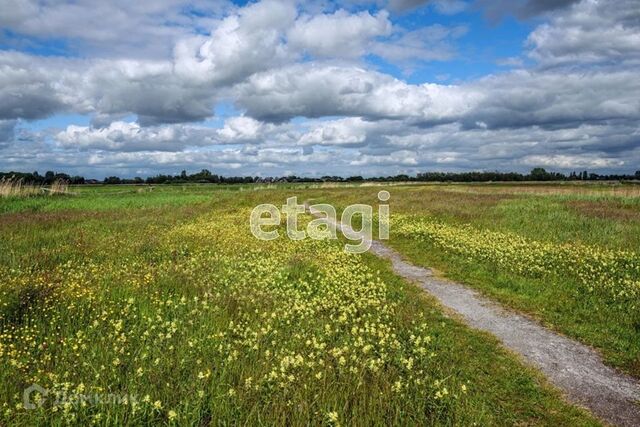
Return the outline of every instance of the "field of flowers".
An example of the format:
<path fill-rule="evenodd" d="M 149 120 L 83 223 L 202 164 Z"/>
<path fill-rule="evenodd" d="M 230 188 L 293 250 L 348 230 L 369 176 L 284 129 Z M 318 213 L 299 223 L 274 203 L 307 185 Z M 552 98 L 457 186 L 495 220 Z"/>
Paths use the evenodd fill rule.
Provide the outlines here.
<path fill-rule="evenodd" d="M 443 185 L 395 187 L 391 194 L 391 238 L 388 243 L 415 264 L 434 269 L 444 276 L 473 287 L 508 307 L 529 314 L 547 326 L 600 350 L 608 363 L 640 378 L 640 254 L 638 237 L 640 233 L 640 200 L 633 185 L 614 184 L 592 185 L 453 185 Z M 363 200 L 376 201 L 376 189 L 363 189 L 356 193 L 337 190 L 320 195 L 319 200 L 336 202 L 343 206 Z"/>
<path fill-rule="evenodd" d="M 396 216 L 393 223 L 394 231 L 397 235 L 427 242 L 447 252 L 460 255 L 472 261 L 490 263 L 501 269 L 525 276 L 538 277 L 558 275 L 574 277 L 582 287 L 581 292 L 597 293 L 620 304 L 632 314 L 640 312 L 640 253 L 631 251 L 611 250 L 594 246 L 568 243 L 560 244 L 531 240 L 513 233 L 479 229 L 468 224 L 452 225 L 424 216 Z"/>
<path fill-rule="evenodd" d="M 204 416 L 214 419 L 234 419 L 237 414 L 268 413 L 271 405 L 291 409 L 280 414 L 282 423 L 303 415 L 308 421 L 338 423 L 343 415 L 331 388 L 352 390 L 356 407 L 389 411 L 381 416 L 389 419 L 446 413 L 450 400 L 464 397 L 466 383 L 430 376 L 429 359 L 436 355 L 424 322 L 419 319 L 400 329 L 384 282 L 357 259 L 327 241 L 296 244 L 284 239 L 259 248 L 238 225 L 235 214 L 181 226 L 167 234 L 166 243 L 181 241 L 180 251 L 168 252 L 150 264 L 134 260 L 124 265 L 68 263 L 39 277 L 3 270 L 2 321 L 7 327 L 0 336 L 1 382 L 18 385 L 17 389 L 3 391 L 12 403 L 4 406 L 4 420 L 28 424 L 39 418 L 55 417 L 87 424 L 105 415 L 99 406 L 46 402 L 35 413 L 24 409 L 19 386 L 35 383 L 54 393 L 84 395 L 126 391 L 127 407 L 107 416 L 133 423 L 165 420 L 195 423 Z M 400 407 L 384 400 L 417 396 L 402 413 L 392 410 Z M 179 297 L 161 282 L 190 284 Z M 108 278 L 109 283 L 123 283 L 125 288 L 105 289 L 101 279 Z M 175 387 L 178 377 L 182 388 L 177 399 Z M 367 382 L 367 395 L 357 392 Z M 60 371 L 60 367 L 74 366 L 73 371 Z M 58 301 L 63 302 L 65 310 L 59 310 Z M 25 307 L 25 302 L 39 300 Z"/>
<path fill-rule="evenodd" d="M 275 424 L 310 425 L 432 424 L 595 423 L 583 412 L 568 405 L 492 341 L 442 316 L 435 308 L 373 258 L 345 253 L 339 242 L 280 239 L 268 242 L 255 240 L 243 220 L 250 212 L 223 201 L 231 196 L 219 193 L 208 212 L 200 204 L 175 212 L 163 205 L 141 215 L 137 209 L 120 211 L 116 220 L 110 212 L 90 214 L 98 219 L 86 220 L 82 211 L 55 213 L 71 225 L 47 226 L 3 223 L 4 264 L 0 264 L 0 418 L 0 425 L 144 425 Z M 29 406 L 25 407 L 24 390 L 33 384 L 38 386 L 29 396 Z M 88 200 L 55 201 L 59 203 L 88 205 Z M 113 219 L 115 226 L 99 220 L 100 214 Z M 186 201 L 194 197 L 183 193 Z"/>

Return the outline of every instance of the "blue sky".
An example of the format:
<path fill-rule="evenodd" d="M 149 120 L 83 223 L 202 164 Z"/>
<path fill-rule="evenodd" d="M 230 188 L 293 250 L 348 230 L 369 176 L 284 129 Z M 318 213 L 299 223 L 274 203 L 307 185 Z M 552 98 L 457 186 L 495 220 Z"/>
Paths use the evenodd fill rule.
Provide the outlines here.
<path fill-rule="evenodd" d="M 639 92 L 640 35 L 638 6 L 632 0 L 561 0 L 554 3 L 542 0 L 410 0 L 329 2 L 274 0 L 247 2 L 166 0 L 129 2 L 5 0 L 0 28 L 0 170 L 57 170 L 91 176 L 167 173 L 205 168 L 227 175 L 336 174 L 385 175 L 436 170 L 525 170 L 540 166 L 560 171 L 632 172 L 640 168 Z"/>

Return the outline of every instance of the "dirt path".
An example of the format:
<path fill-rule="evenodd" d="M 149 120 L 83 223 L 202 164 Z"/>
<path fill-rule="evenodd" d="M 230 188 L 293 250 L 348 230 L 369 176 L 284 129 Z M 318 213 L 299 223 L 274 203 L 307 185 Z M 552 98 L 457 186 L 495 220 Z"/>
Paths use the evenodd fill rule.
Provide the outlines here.
<path fill-rule="evenodd" d="M 403 260 L 400 254 L 380 242 L 373 240 L 370 252 L 391 261 L 395 273 L 418 284 L 437 299 L 444 306 L 460 315 L 468 325 L 490 333 L 497 337 L 505 347 L 518 354 L 545 374 L 548 380 L 563 391 L 570 401 L 587 408 L 596 416 L 609 423 L 620 426 L 640 426 L 640 382 L 605 365 L 599 355 L 592 349 L 578 342 L 553 332 L 527 317 L 508 311 L 466 286 L 436 278 L 429 269 L 415 266 Z M 337 228 L 342 229 L 348 226 L 337 223 Z M 312 209 L 311 214 L 318 216 Z"/>

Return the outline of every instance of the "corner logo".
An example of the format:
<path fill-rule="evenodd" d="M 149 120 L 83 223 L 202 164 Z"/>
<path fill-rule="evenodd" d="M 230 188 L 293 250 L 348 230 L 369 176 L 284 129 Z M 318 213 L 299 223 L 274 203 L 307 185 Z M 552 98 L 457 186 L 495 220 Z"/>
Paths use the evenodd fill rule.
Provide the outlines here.
<path fill-rule="evenodd" d="M 33 384 L 25 389 L 23 393 L 23 403 L 25 409 L 35 409 L 41 407 L 44 402 L 44 398 L 48 395 L 48 390 L 44 388 L 37 384 Z M 37 396 L 34 403 L 32 400 L 32 395 Z"/>

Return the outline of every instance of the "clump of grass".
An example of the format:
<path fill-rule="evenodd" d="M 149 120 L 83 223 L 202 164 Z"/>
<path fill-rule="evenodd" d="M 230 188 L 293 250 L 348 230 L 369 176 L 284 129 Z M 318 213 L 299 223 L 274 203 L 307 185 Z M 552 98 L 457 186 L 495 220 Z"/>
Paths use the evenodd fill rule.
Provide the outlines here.
<path fill-rule="evenodd" d="M 69 191 L 69 184 L 63 180 L 57 180 L 53 182 L 49 188 L 40 187 L 30 183 L 25 183 L 22 179 L 6 178 L 2 178 L 0 181 L 0 197 L 10 197 L 19 198 L 36 196 L 45 194 L 52 195 L 71 194 Z"/>
<path fill-rule="evenodd" d="M 24 197 L 36 195 L 40 193 L 39 188 L 31 184 L 24 183 L 22 179 L 2 178 L 0 181 L 0 197 Z"/>
<path fill-rule="evenodd" d="M 49 194 L 53 195 L 58 194 L 68 194 L 68 188 L 69 186 L 67 182 L 63 180 L 55 180 L 52 184 L 49 190 Z"/>

